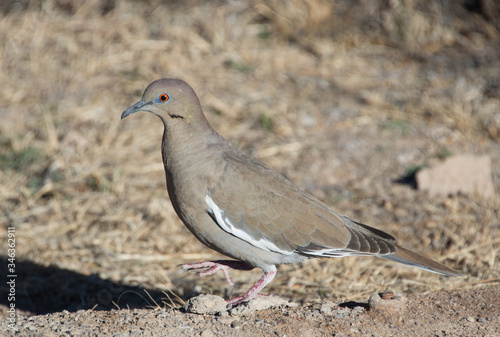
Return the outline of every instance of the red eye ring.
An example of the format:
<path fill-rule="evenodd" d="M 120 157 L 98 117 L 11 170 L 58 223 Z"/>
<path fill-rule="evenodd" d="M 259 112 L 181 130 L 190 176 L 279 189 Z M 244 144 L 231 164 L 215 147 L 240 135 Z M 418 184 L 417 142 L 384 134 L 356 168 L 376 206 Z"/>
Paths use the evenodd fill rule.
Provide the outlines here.
<path fill-rule="evenodd" d="M 169 98 L 170 98 L 168 94 L 164 93 L 163 93 L 158 96 L 158 100 L 161 102 L 165 102 L 169 100 Z"/>

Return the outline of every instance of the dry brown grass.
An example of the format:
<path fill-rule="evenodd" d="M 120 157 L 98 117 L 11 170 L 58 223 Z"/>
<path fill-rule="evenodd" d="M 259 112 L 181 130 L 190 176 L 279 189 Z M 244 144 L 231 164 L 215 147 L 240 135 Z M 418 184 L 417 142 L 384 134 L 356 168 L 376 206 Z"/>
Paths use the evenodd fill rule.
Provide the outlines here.
<path fill-rule="evenodd" d="M 498 284 L 500 276 L 499 196 L 488 200 L 464 196 L 430 199 L 418 191 L 392 183 L 408 166 L 431 163 L 444 153 L 479 152 L 492 156 L 495 187 L 500 192 L 500 51 L 498 26 L 450 1 L 447 9 L 428 1 L 371 1 L 355 4 L 348 1 L 252 1 L 216 2 L 106 1 L 50 0 L 37 4 L 4 5 L 4 13 L 0 18 L 0 199 L 1 247 L 5 247 L 6 226 L 16 226 L 18 258 L 40 266 L 66 269 L 86 277 L 91 274 L 121 284 L 186 294 L 197 284 L 217 294 L 224 290 L 222 275 L 200 280 L 179 271 L 177 264 L 219 257 L 200 245 L 177 218 L 167 198 L 159 149 L 162 125 L 151 115 L 140 114 L 120 123 L 120 113 L 138 98 L 149 81 L 162 77 L 178 77 L 190 83 L 198 93 L 209 119 L 220 133 L 290 177 L 296 183 L 345 214 L 395 234 L 407 246 L 461 270 L 465 277 L 449 279 L 369 258 L 317 260 L 300 265 L 282 266 L 269 291 L 298 299 L 365 299 L 371 293 L 389 288 L 407 292 L 423 292 L 449 288 L 470 288 Z M 19 291 L 32 305 L 45 306 L 29 290 L 34 281 L 40 291 L 54 292 L 53 299 L 64 309 L 67 293 L 80 291 L 57 288 L 66 280 L 46 278 L 37 268 L 25 270 Z M 241 292 L 260 276 L 259 272 L 234 273 Z M 25 310 L 38 311 L 27 305 Z"/>

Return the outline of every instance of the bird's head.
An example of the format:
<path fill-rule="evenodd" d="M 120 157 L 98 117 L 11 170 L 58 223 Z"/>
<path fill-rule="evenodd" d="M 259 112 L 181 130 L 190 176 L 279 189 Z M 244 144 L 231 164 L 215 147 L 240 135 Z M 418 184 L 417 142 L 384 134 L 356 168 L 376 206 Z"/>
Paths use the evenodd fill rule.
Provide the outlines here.
<path fill-rule="evenodd" d="M 205 123 L 206 120 L 201 109 L 200 103 L 193 89 L 185 82 L 181 80 L 164 78 L 155 81 L 148 85 L 143 95 L 141 100 L 130 107 L 121 114 L 121 120 L 134 113 L 141 111 L 147 111 L 156 115 L 162 119 L 165 125 L 170 125 L 174 120 L 195 126 L 196 124 Z"/>

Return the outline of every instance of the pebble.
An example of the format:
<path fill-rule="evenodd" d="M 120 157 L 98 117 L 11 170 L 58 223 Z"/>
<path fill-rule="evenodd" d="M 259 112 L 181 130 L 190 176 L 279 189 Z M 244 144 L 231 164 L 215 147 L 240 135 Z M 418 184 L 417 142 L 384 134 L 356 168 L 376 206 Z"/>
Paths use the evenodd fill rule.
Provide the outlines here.
<path fill-rule="evenodd" d="M 227 303 L 222 297 L 208 294 L 203 294 L 198 296 L 190 298 L 186 303 L 185 308 L 186 312 L 198 314 L 216 314 L 227 310 L 226 309 Z"/>

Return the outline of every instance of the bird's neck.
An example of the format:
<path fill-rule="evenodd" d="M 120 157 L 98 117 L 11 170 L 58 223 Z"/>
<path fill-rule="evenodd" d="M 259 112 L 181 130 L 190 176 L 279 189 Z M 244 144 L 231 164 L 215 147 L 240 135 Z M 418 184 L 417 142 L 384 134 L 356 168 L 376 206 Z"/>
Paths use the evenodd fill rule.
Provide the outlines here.
<path fill-rule="evenodd" d="M 229 143 L 213 129 L 208 125 L 201 128 L 196 128 L 187 123 L 178 123 L 178 125 L 165 125 L 162 144 L 162 155 L 165 168 L 170 171 L 177 170 L 183 170 L 183 175 L 190 174 L 200 174 L 194 170 L 202 169 L 211 163 L 211 161 L 217 160 L 223 150 Z"/>
<path fill-rule="evenodd" d="M 169 195 L 175 210 L 183 221 L 189 218 L 192 210 L 185 205 L 196 205 L 196 207 L 206 207 L 205 195 L 208 187 L 213 185 L 223 173 L 225 165 L 224 152 L 232 146 L 214 130 L 210 127 L 202 130 L 194 130 L 188 126 L 180 128 L 165 125 L 162 146 L 162 153 Z"/>

